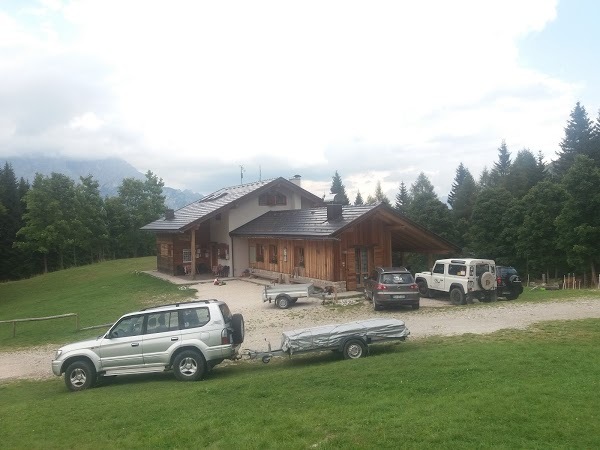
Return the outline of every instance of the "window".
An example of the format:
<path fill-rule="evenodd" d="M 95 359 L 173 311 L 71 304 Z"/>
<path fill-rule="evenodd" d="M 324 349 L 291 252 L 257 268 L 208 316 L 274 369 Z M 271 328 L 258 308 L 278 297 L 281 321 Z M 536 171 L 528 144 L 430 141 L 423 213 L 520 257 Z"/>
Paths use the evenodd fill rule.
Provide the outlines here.
<path fill-rule="evenodd" d="M 218 244 L 218 257 L 221 259 L 229 259 L 229 248 L 228 244 Z"/>
<path fill-rule="evenodd" d="M 448 275 L 466 276 L 467 273 L 465 265 L 453 264 L 449 264 L 448 269 Z"/>
<path fill-rule="evenodd" d="M 111 337 L 116 338 L 140 335 L 142 331 L 142 327 L 144 316 L 142 315 L 125 318 L 118 323 L 111 331 Z"/>
<path fill-rule="evenodd" d="M 444 264 L 436 264 L 434 267 L 432 272 L 438 274 L 444 274 Z"/>
<path fill-rule="evenodd" d="M 275 264 L 279 263 L 278 262 L 278 249 L 277 245 L 269 245 L 269 259 L 270 263 Z"/>
<path fill-rule="evenodd" d="M 287 203 L 287 201 L 286 196 L 280 193 L 276 193 L 275 196 L 275 204 L 278 205 L 286 205 Z"/>
<path fill-rule="evenodd" d="M 192 260 L 191 249 L 183 249 L 183 263 L 191 263 Z"/>
<path fill-rule="evenodd" d="M 304 254 L 304 248 L 302 247 L 295 247 L 294 252 L 294 262 L 296 267 L 305 267 Z"/>
<path fill-rule="evenodd" d="M 167 243 L 161 243 L 160 246 L 160 255 L 164 257 L 168 257 L 172 256 L 172 245 L 171 245 Z"/>
<path fill-rule="evenodd" d="M 210 314 L 208 308 L 204 308 L 186 309 L 180 312 L 181 318 L 182 328 L 185 329 L 201 327 L 207 324 L 210 320 Z"/>
<path fill-rule="evenodd" d="M 264 246 L 261 244 L 257 244 L 256 247 L 256 261 L 259 262 L 264 262 Z"/>
<path fill-rule="evenodd" d="M 287 197 L 282 193 L 275 191 L 270 192 L 259 195 L 259 205 L 264 206 L 283 205 L 287 205 Z"/>
<path fill-rule="evenodd" d="M 179 326 L 178 321 L 178 312 L 158 312 L 154 313 L 148 314 L 148 318 L 147 325 L 146 334 L 151 334 L 164 332 L 178 330 Z"/>

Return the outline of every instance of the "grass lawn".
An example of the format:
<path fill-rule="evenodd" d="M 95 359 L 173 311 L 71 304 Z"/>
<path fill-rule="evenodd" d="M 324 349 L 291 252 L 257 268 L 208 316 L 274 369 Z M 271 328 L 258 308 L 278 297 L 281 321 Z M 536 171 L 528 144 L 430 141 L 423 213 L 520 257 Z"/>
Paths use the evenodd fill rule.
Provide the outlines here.
<path fill-rule="evenodd" d="M 330 352 L 290 359 L 276 357 L 268 366 L 257 362 L 243 362 L 215 368 L 202 383 L 176 382 L 170 373 L 109 379 L 93 389 L 77 393 L 68 393 L 61 379 L 0 384 L 0 446 L 6 448 L 314 448 L 600 448 L 600 319 L 543 323 L 523 331 L 505 331 L 483 336 L 475 335 L 426 339 L 372 347 L 372 355 L 360 360 L 340 361 Z"/>
<path fill-rule="evenodd" d="M 15 282 L 0 283 L 0 320 L 50 316 L 71 313 L 79 313 L 81 327 L 112 323 L 123 314 L 144 306 L 167 303 L 193 297 L 193 292 L 182 290 L 169 283 L 139 272 L 143 270 L 150 270 L 156 267 L 156 257 L 139 258 L 110 261 L 54 272 Z M 18 323 L 16 327 L 16 337 L 12 338 L 12 324 L 0 324 L 0 348 L 12 348 L 51 343 L 59 344 L 83 339 L 100 334 L 104 330 L 93 330 L 85 332 L 75 332 L 75 317 L 35 322 Z"/>
<path fill-rule="evenodd" d="M 170 373 L 106 379 L 96 388 L 78 393 L 68 392 L 62 379 L 0 383 L 0 448 L 358 448 L 600 448 L 600 319 L 542 323 L 523 331 L 510 330 L 482 336 L 439 337 L 371 347 L 371 357 L 354 361 L 341 361 L 330 352 L 288 359 L 276 358 L 268 365 L 245 361 L 217 366 L 202 383 L 178 383 Z M 138 272 L 155 266 L 155 257 L 101 263 L 44 275 L 23 281 L 0 284 L 0 320 L 79 312 L 82 327 L 115 321 L 123 313 L 153 304 L 168 303 L 191 297 L 192 293 Z M 17 338 L 11 338 L 12 325 L 0 324 L 0 345 L 1 349 L 41 344 L 70 342 L 99 334 L 98 330 L 75 332 L 73 317 L 61 320 L 17 324 Z M 551 291 L 527 290 L 516 302 L 537 302 L 599 296 L 596 290 Z M 481 304 L 467 307 L 494 307 Z"/>

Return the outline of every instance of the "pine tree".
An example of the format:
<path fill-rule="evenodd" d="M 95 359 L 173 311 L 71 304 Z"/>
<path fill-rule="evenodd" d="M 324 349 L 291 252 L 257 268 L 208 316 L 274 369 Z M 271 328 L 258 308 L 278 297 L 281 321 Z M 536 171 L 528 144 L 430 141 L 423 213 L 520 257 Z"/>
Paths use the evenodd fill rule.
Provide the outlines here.
<path fill-rule="evenodd" d="M 558 158 L 554 163 L 554 172 L 559 176 L 563 176 L 573 164 L 577 155 L 588 155 L 590 153 L 590 148 L 592 137 L 592 125 L 584 106 L 577 102 L 575 107 L 571 113 L 568 123 L 565 129 L 565 136 L 560 144 L 561 151 L 557 153 Z"/>
<path fill-rule="evenodd" d="M 596 167 L 591 159 L 584 155 L 577 155 L 571 168 L 567 171 L 562 180 L 562 185 L 566 193 L 566 199 L 559 215 L 556 219 L 557 239 L 558 245 L 566 254 L 568 263 L 578 269 L 590 273 L 592 280 L 596 281 L 598 266 L 600 262 L 600 256 L 598 252 L 598 244 L 600 240 L 600 193 L 596 190 L 600 184 L 600 168 Z"/>
<path fill-rule="evenodd" d="M 543 176 L 540 172 L 538 162 L 532 152 L 526 149 L 519 151 L 513 163 L 510 167 L 509 172 L 506 178 L 507 180 L 506 187 L 515 198 L 521 198 L 535 185 L 542 180 Z"/>
<path fill-rule="evenodd" d="M 600 167 L 600 109 L 599 111 L 598 116 L 592 128 L 590 144 L 589 150 L 587 155 L 594 161 L 597 167 Z"/>
<path fill-rule="evenodd" d="M 379 202 L 386 204 L 387 206 L 391 206 L 391 204 L 389 200 L 382 190 L 381 183 L 382 182 L 378 181 L 376 186 L 375 197 L 376 201 Z"/>
<path fill-rule="evenodd" d="M 450 211 L 447 205 L 439 200 L 435 192 L 432 183 L 422 171 L 410 188 L 410 203 L 406 210 L 406 215 L 411 219 L 446 239 L 452 241 L 456 241 L 456 232 Z"/>
<path fill-rule="evenodd" d="M 410 198 L 404 181 L 401 181 L 398 192 L 396 196 L 396 201 L 394 206 L 400 213 L 405 213 L 410 203 Z"/>
<path fill-rule="evenodd" d="M 357 194 L 354 203 L 355 206 L 361 206 L 365 203 L 364 202 L 359 190 L 358 189 Z"/>
<path fill-rule="evenodd" d="M 28 253 L 18 248 L 14 247 L 17 232 L 23 225 L 24 204 L 22 200 L 29 186 L 22 179 L 18 184 L 12 166 L 7 161 L 2 169 L 0 166 L 0 203 L 2 211 L 0 215 L 0 256 L 0 280 L 13 280 L 28 276 L 34 273 L 34 269 L 28 265 Z"/>
<path fill-rule="evenodd" d="M 487 167 L 484 167 L 480 175 L 477 185 L 479 191 L 483 190 L 491 185 L 491 175 Z"/>
<path fill-rule="evenodd" d="M 335 175 L 332 178 L 332 183 L 330 191 L 333 194 L 335 194 L 337 201 L 344 205 L 348 205 L 350 202 L 347 196 L 344 185 L 341 178 L 336 169 Z"/>
<path fill-rule="evenodd" d="M 502 140 L 501 146 L 498 149 L 498 161 L 494 163 L 494 165 L 490 174 L 491 181 L 493 185 L 506 185 L 507 181 L 506 178 L 509 172 L 511 165 L 510 153 L 508 150 L 505 140 Z"/>
<path fill-rule="evenodd" d="M 468 171 L 464 166 L 462 161 L 457 168 L 454 180 L 452 185 L 451 190 L 448 196 L 447 203 L 451 206 L 453 206 L 455 198 L 457 194 L 457 191 L 463 183 Z"/>
<path fill-rule="evenodd" d="M 364 204 L 367 205 L 373 205 L 377 203 L 377 199 L 370 194 L 369 194 L 366 199 Z"/>

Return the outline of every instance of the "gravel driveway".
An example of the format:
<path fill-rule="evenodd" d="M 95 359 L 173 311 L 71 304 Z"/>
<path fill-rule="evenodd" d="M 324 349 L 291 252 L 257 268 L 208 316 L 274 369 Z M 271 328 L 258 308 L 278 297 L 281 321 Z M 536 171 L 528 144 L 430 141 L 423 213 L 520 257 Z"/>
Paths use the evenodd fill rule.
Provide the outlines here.
<path fill-rule="evenodd" d="M 301 299 L 289 309 L 283 310 L 261 300 L 262 285 L 243 280 L 233 280 L 222 286 L 215 286 L 209 283 L 194 285 L 198 298 L 214 298 L 226 301 L 232 311 L 242 313 L 246 323 L 246 338 L 242 347 L 257 350 L 267 349 L 265 339 L 271 342 L 273 348 L 278 348 L 282 331 L 332 323 L 338 323 L 374 317 L 389 317 L 404 320 L 411 333 L 412 339 L 435 335 L 454 335 L 466 333 L 484 334 L 507 328 L 524 328 L 535 322 L 553 320 L 563 320 L 589 318 L 600 318 L 600 298 L 561 302 L 534 303 L 502 302 L 491 304 L 454 307 L 444 300 L 421 299 L 421 310 L 397 309 L 374 312 L 369 304 L 361 299 L 344 299 L 342 303 L 357 303 L 351 306 L 340 306 L 322 305 L 320 299 Z M 0 380 L 24 378 L 35 379 L 52 377 L 50 363 L 58 345 L 48 345 L 15 352 L 0 352 Z"/>

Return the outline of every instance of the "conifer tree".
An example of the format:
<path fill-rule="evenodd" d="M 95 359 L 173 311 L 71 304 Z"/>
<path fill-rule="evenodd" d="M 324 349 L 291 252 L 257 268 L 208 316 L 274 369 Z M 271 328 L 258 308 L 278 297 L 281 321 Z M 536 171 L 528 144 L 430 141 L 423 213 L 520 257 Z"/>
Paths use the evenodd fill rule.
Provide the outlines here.
<path fill-rule="evenodd" d="M 507 182 L 506 178 L 509 172 L 511 165 L 510 153 L 508 150 L 505 140 L 502 140 L 501 146 L 498 149 L 498 161 L 494 163 L 494 165 L 490 174 L 490 178 L 493 185 L 505 185 Z"/>
<path fill-rule="evenodd" d="M 382 182 L 378 181 L 376 186 L 375 197 L 375 201 L 383 203 L 387 205 L 387 206 L 391 206 L 391 204 L 389 200 L 382 190 L 381 183 Z"/>
<path fill-rule="evenodd" d="M 401 181 L 398 192 L 396 195 L 396 201 L 394 206 L 400 213 L 405 213 L 409 205 L 410 201 L 409 193 L 404 182 L 405 181 Z"/>
<path fill-rule="evenodd" d="M 343 205 L 348 205 L 350 202 L 348 198 L 346 193 L 344 184 L 342 182 L 341 176 L 339 175 L 337 169 L 332 179 L 332 183 L 331 187 L 330 192 L 338 197 L 338 201 Z"/>
<path fill-rule="evenodd" d="M 364 202 L 359 190 L 358 189 L 357 194 L 354 203 L 355 206 L 360 206 L 364 204 Z"/>
<path fill-rule="evenodd" d="M 597 167 L 600 167 L 600 109 L 598 115 L 598 116 L 593 126 L 591 134 L 590 147 L 588 152 L 588 156 L 594 161 Z"/>
<path fill-rule="evenodd" d="M 592 125 L 584 106 L 577 102 L 570 115 L 570 118 L 565 129 L 565 136 L 560 144 L 561 151 L 557 153 L 558 158 L 554 163 L 554 172 L 559 176 L 563 176 L 573 164 L 577 155 L 589 155 L 592 136 Z"/>

